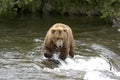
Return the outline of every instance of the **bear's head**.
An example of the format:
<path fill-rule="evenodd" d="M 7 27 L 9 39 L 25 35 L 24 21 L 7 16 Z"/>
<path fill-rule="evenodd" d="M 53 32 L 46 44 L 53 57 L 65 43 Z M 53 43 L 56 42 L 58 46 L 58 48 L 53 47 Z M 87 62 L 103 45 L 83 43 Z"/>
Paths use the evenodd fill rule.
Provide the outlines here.
<path fill-rule="evenodd" d="M 62 48 L 64 44 L 64 43 L 67 39 L 68 35 L 67 37 L 67 29 L 59 27 L 60 28 L 55 28 L 51 30 L 51 34 L 52 34 L 51 38 L 53 43 L 55 44 L 57 48 Z"/>

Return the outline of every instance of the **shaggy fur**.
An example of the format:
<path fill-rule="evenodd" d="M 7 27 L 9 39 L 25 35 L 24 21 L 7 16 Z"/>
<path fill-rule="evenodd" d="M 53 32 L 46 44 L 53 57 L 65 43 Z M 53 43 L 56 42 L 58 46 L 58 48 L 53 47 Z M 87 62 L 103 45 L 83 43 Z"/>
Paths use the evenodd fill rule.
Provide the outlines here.
<path fill-rule="evenodd" d="M 63 60 L 65 60 L 69 54 L 71 57 L 74 57 L 74 40 L 71 28 L 67 25 L 61 23 L 57 23 L 53 25 L 48 31 L 45 37 L 44 44 L 43 43 L 44 56 L 48 58 L 51 58 L 55 52 L 60 52 L 59 58 Z"/>

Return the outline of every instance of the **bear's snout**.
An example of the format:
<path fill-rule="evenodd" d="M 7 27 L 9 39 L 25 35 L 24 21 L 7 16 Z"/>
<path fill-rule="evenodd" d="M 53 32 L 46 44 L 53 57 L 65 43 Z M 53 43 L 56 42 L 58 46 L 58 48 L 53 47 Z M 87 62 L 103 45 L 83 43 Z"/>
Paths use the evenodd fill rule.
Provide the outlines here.
<path fill-rule="evenodd" d="M 58 48 L 62 48 L 63 46 L 63 40 L 59 39 L 61 40 L 56 41 L 56 45 Z"/>

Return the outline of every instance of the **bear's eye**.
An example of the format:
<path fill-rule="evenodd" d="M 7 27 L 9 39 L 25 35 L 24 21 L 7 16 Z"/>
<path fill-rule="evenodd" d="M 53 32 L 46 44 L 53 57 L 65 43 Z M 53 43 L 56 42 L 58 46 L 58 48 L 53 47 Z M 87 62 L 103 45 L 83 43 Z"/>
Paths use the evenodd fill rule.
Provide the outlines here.
<path fill-rule="evenodd" d="M 67 32 L 67 30 L 65 29 L 62 31 Z"/>
<path fill-rule="evenodd" d="M 56 32 L 54 31 L 56 30 L 51 30 L 52 33 Z"/>

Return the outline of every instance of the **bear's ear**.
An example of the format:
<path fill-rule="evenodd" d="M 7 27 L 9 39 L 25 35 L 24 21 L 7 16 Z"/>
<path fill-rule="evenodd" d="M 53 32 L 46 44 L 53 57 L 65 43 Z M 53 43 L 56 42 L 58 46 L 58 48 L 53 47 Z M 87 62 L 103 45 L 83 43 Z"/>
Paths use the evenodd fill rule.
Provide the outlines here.
<path fill-rule="evenodd" d="M 51 33 L 54 33 L 56 31 L 53 29 L 52 28 Z"/>

